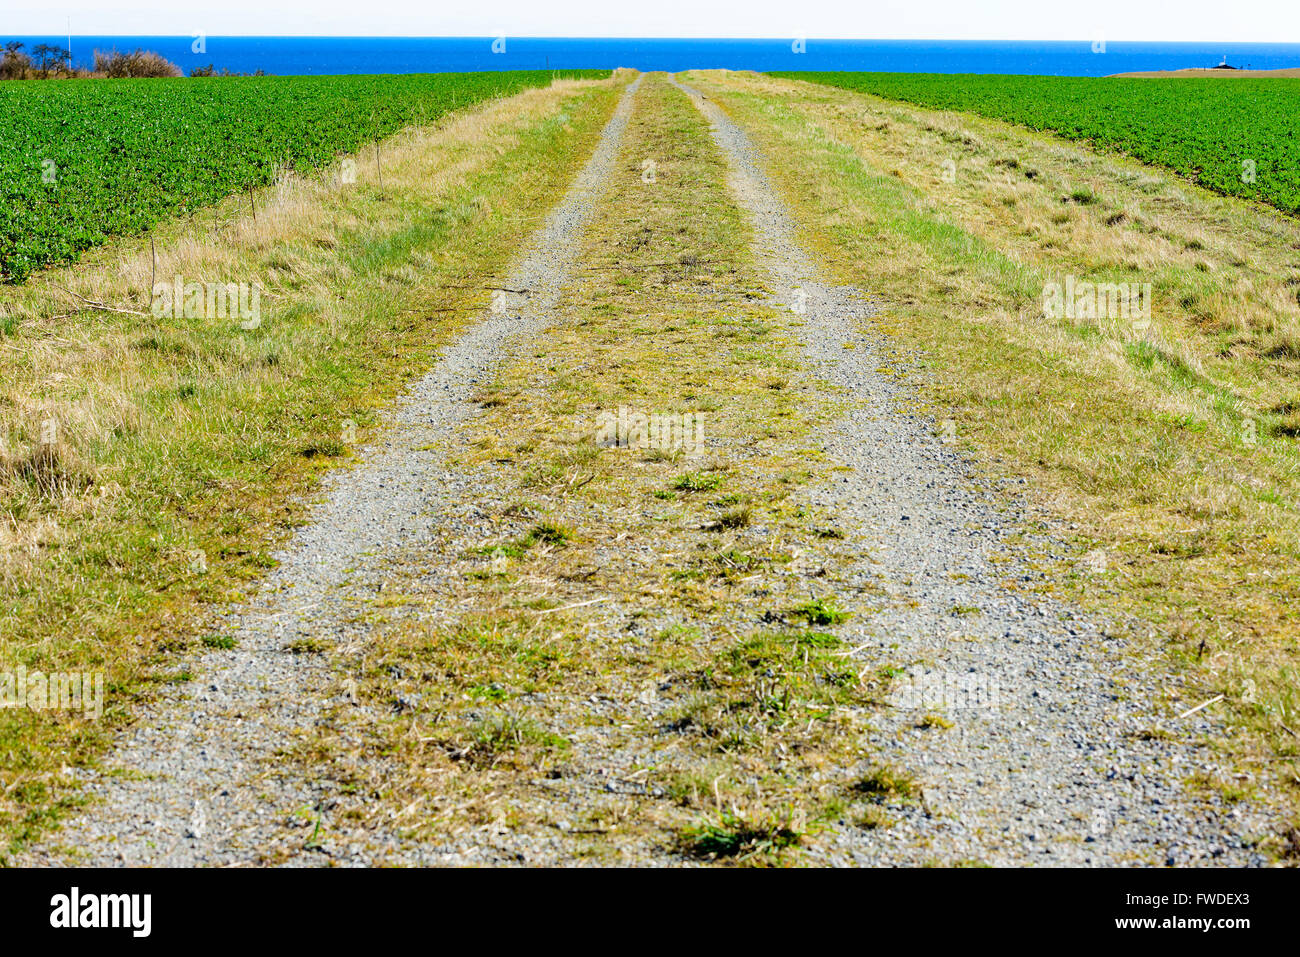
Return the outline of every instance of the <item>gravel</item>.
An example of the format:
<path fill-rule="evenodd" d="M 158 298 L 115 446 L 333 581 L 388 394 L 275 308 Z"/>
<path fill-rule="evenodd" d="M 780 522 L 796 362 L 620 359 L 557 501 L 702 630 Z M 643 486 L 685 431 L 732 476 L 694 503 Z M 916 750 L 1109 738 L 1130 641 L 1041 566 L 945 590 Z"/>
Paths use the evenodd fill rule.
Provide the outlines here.
<path fill-rule="evenodd" d="M 712 124 L 714 139 L 732 166 L 730 186 L 752 223 L 760 262 L 768 271 L 776 300 L 803 314 L 802 345 L 821 376 L 859 400 L 826 438 L 826 453 L 849 469 L 817 493 L 816 503 L 836 513 L 848 537 L 861 547 L 858 587 L 878 586 L 886 595 L 879 613 L 843 632 L 871 667 L 885 662 L 907 670 L 894 678 L 890 709 L 878 719 L 868 749 L 879 761 L 912 772 L 920 786 L 919 800 L 887 800 L 894 826 L 870 829 L 842 826 L 821 842 L 826 864 L 889 865 L 978 861 L 996 865 L 1259 865 L 1266 862 L 1250 845 L 1273 824 L 1258 805 L 1236 809 L 1216 797 L 1193 797 L 1181 783 L 1193 773 L 1227 773 L 1206 741 L 1223 731 L 1204 710 L 1182 721 L 1162 703 L 1163 693 L 1181 684 L 1078 610 L 1030 589 L 1045 578 L 1011 543 L 1023 537 L 1060 567 L 1073 556 L 1019 501 L 997 494 L 944 438 L 953 428 L 910 410 L 917 385 L 877 370 L 900 363 L 868 321 L 876 308 L 864 291 L 829 284 L 796 239 L 794 219 L 762 171 L 762 154 L 722 110 L 695 90 L 683 87 Z M 954 722 L 951 728 L 916 726 L 927 712 Z"/>

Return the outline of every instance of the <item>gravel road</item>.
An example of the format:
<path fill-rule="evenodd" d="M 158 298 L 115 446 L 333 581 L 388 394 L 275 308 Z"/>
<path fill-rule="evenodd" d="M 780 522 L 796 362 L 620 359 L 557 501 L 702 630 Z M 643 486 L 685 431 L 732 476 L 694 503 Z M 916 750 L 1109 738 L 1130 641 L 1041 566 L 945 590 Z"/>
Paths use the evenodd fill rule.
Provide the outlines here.
<path fill-rule="evenodd" d="M 329 474 L 309 521 L 275 557 L 279 563 L 249 602 L 229 609 L 213 630 L 238 640 L 235 650 L 209 652 L 187 666 L 198 678 L 161 697 L 118 745 L 105 773 L 91 775 L 84 785 L 93 811 L 72 822 L 23 862 L 30 864 L 70 862 L 94 865 L 234 865 L 272 859 L 327 864 L 329 855 L 304 852 L 303 827 L 328 826 L 333 797 L 324 785 L 279 772 L 274 756 L 319 720 L 334 682 L 323 655 L 294 653 L 301 641 L 341 643 L 364 640 L 365 625 L 355 620 L 355 598 L 374 588 L 368 568 L 407 542 L 428 539 L 433 523 L 455 521 L 455 502 L 472 499 L 473 489 L 457 486 L 436 446 L 480 407 L 470 398 L 505 352 L 507 339 L 537 332 L 547 322 L 572 261 L 574 245 L 610 175 L 640 78 L 625 91 L 590 159 L 502 286 L 529 294 L 497 296 L 491 311 L 453 343 L 392 410 L 381 444 L 357 450 L 361 465 Z M 373 834 L 368 845 L 359 842 L 338 852 L 347 863 L 369 863 L 392 849 L 373 846 Z"/>
<path fill-rule="evenodd" d="M 880 612 L 848 634 L 866 663 L 892 662 L 908 669 L 894 680 L 893 706 L 877 723 L 870 744 L 890 764 L 910 770 L 921 784 L 923 800 L 894 805 L 900 824 L 886 829 L 844 831 L 825 843 L 827 863 L 889 866 L 976 860 L 995 865 L 1262 864 L 1250 838 L 1265 832 L 1269 822 L 1211 799 L 1193 800 L 1181 783 L 1196 772 L 1218 773 L 1215 753 L 1202 743 L 1222 731 L 1202 712 L 1181 720 L 1158 702 L 1181 679 L 1152 670 L 1133 649 L 1106 637 L 1105 624 L 1031 590 L 1045 576 L 1017 554 L 1011 543 L 1025 535 L 1056 561 L 1068 560 L 1070 549 L 1051 539 L 1029 515 L 981 482 L 946 439 L 960 429 L 907 410 L 916 387 L 879 369 L 899 364 L 867 321 L 876 308 L 861 290 L 827 284 L 796 238 L 794 219 L 763 171 L 763 158 L 745 133 L 712 101 L 683 86 L 707 119 L 732 168 L 731 189 L 753 224 L 759 256 L 779 300 L 804 316 L 803 345 L 820 374 L 861 401 L 826 438 L 827 453 L 849 468 L 818 495 L 861 546 L 860 582 L 880 585 L 888 597 Z M 951 728 L 916 726 L 930 712 L 955 723 Z"/>
<path fill-rule="evenodd" d="M 893 827 L 832 826 L 808 850 L 814 862 L 837 865 L 953 864 L 975 860 L 995 865 L 1262 864 L 1251 838 L 1275 825 L 1257 811 L 1190 794 L 1182 784 L 1190 775 L 1223 771 L 1207 741 L 1223 731 L 1204 710 L 1180 719 L 1163 693 L 1181 684 L 1094 621 L 1037 588 L 1072 561 L 1072 551 L 1013 497 L 978 477 L 951 440 L 960 429 L 913 412 L 916 382 L 870 325 L 876 305 L 862 290 L 829 284 L 796 239 L 795 220 L 768 178 L 754 144 L 714 103 L 681 86 L 711 123 L 714 140 L 730 162 L 732 195 L 753 223 L 757 254 L 778 304 L 800 315 L 802 347 L 817 374 L 852 397 L 851 410 L 822 437 L 828 456 L 845 467 L 812 495 L 817 507 L 833 514 L 859 556 L 845 589 L 880 596 L 875 615 L 858 615 L 841 630 L 862 669 L 895 668 L 889 707 L 873 717 L 866 747 L 873 759 L 910 772 L 919 784 L 917 800 L 887 799 Z M 570 847 L 559 834 L 547 844 L 505 835 L 497 852 L 464 840 L 422 849 L 336 820 L 335 784 L 303 778 L 275 756 L 316 728 L 339 684 L 324 655 L 300 652 L 306 642 L 362 649 L 369 628 L 357 611 L 385 579 L 385 562 L 440 541 L 482 538 L 476 479 L 449 467 L 448 437 L 480 409 L 472 397 L 519 345 L 548 326 L 575 265 L 577 242 L 614 168 L 639 79 L 627 89 L 588 163 L 503 285 L 528 294 L 506 294 L 442 354 L 390 413 L 381 443 L 358 451 L 359 465 L 329 474 L 312 513 L 251 600 L 226 610 L 214 630 L 238 639 L 236 649 L 206 653 L 187 665 L 197 678 L 164 694 L 121 740 L 105 771 L 86 776 L 89 810 L 21 860 L 26 864 L 157 865 L 487 863 L 521 860 L 569 863 Z M 570 736 L 591 754 L 574 758 L 577 785 L 610 792 L 608 770 L 646 757 L 638 747 L 622 756 L 616 730 L 577 728 Z M 593 626 L 628 629 L 616 599 L 592 615 Z M 649 843 L 637 852 L 646 863 L 676 862 Z M 303 837 L 317 827 L 331 835 L 325 847 Z M 459 575 L 450 556 L 429 575 Z M 547 812 L 573 798 L 543 795 Z"/>

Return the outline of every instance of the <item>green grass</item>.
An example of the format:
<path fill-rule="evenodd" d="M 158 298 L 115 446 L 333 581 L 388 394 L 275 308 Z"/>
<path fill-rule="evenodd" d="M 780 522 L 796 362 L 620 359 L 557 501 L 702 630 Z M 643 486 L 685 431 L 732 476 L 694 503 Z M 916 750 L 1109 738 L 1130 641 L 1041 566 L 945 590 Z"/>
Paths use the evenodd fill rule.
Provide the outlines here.
<path fill-rule="evenodd" d="M 683 474 L 674 484 L 674 488 L 679 491 L 692 492 L 711 491 L 720 487 L 723 482 L 723 476 L 718 473 L 702 473 L 696 472 Z"/>
<path fill-rule="evenodd" d="M 517 539 L 493 545 L 487 545 L 477 549 L 477 554 L 515 559 L 523 558 L 528 551 L 538 545 L 548 545 L 554 547 L 561 547 L 569 543 L 573 537 L 572 530 L 560 524 L 549 522 L 541 522 L 532 527 L 527 533 Z"/>
<path fill-rule="evenodd" d="M 804 835 L 793 826 L 790 819 L 768 816 L 756 819 L 749 819 L 730 811 L 723 811 L 713 820 L 683 831 L 681 846 L 689 854 L 710 859 L 729 858 L 743 860 L 796 847 L 803 841 Z"/>
<path fill-rule="evenodd" d="M 570 747 L 568 740 L 546 730 L 533 720 L 517 714 L 500 713 L 472 722 L 466 730 L 466 744 L 452 747 L 455 754 L 480 765 L 491 765 L 505 756 L 526 749 L 539 749 L 547 751 L 563 751 Z"/>
<path fill-rule="evenodd" d="M 824 599 L 814 599 L 791 608 L 791 614 L 806 621 L 811 625 L 823 626 L 840 624 L 849 619 L 850 613 L 841 610 L 831 601 Z"/>

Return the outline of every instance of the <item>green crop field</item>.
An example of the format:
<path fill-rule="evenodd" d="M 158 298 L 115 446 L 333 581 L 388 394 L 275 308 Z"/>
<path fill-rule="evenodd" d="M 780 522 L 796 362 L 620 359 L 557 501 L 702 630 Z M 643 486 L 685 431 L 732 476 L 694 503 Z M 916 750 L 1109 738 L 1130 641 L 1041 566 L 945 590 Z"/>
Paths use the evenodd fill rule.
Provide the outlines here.
<path fill-rule="evenodd" d="M 787 72 L 773 75 L 815 82 L 943 110 L 966 111 L 1087 142 L 1097 148 L 1126 153 L 1142 161 L 1170 168 L 1204 187 L 1231 195 L 1261 200 L 1289 213 L 1300 213 L 1300 79 L 1191 78 L 1187 79 L 1124 79 L 1029 76 Z"/>
<path fill-rule="evenodd" d="M 0 87 L 0 279 L 16 283 L 41 266 L 75 260 L 81 252 L 115 235 L 137 233 L 168 217 L 184 214 L 240 190 L 270 183 L 282 168 L 313 168 L 410 124 L 431 120 L 459 107 L 549 83 L 554 75 L 546 70 L 452 74 L 301 77 L 203 78 L 48 82 L 15 80 Z M 607 76 L 609 71 L 587 71 L 581 75 Z"/>

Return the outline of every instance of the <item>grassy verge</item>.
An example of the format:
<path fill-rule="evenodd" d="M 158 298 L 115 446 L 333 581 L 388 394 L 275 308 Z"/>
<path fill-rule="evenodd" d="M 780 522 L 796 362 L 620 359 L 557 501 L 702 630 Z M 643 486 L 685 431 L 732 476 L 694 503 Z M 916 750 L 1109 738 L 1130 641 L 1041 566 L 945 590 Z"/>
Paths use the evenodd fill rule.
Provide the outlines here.
<path fill-rule="evenodd" d="M 665 859 L 754 863 L 792 861 L 824 822 L 860 800 L 852 785 L 872 689 L 849 667 L 842 630 L 869 597 L 842 588 L 835 539 L 823 537 L 829 519 L 803 505 L 802 488 L 826 467 L 814 450 L 813 430 L 835 411 L 835 398 L 803 373 L 786 314 L 767 307 L 751 258 L 748 227 L 726 193 L 725 166 L 701 117 L 685 96 L 652 74 L 640 90 L 612 189 L 586 237 L 579 268 L 552 330 L 529 341 L 480 397 L 484 408 L 452 445 L 483 517 L 467 532 L 448 521 L 448 538 L 392 559 L 386 591 L 402 596 L 364 651 L 339 658 L 365 708 L 341 707 L 317 741 L 297 755 L 306 766 L 329 769 L 351 800 L 340 827 L 386 828 L 492 859 L 646 861 Z M 705 447 L 692 457 L 687 449 L 619 447 L 600 443 L 600 415 L 620 410 L 648 415 L 704 414 Z M 439 555 L 439 573 L 410 576 Z M 863 811 L 877 824 L 887 811 Z"/>
<path fill-rule="evenodd" d="M 6 185 L 6 205 L 0 209 L 0 282 L 22 282 L 32 270 L 75 262 L 82 251 L 116 236 L 137 235 L 180 213 L 273 184 L 287 170 L 307 171 L 337 163 L 342 153 L 373 152 L 380 141 L 408 126 L 430 126 L 454 110 L 550 84 L 557 75 L 540 70 L 426 74 L 115 79 L 112 83 L 5 83 L 0 86 L 0 177 Z M 604 79 L 609 72 L 575 71 L 566 79 Z M 148 135 L 130 135 L 123 131 L 148 131 Z"/>
<path fill-rule="evenodd" d="M 1059 588 L 1118 621 L 1134 621 L 1134 650 L 1160 649 L 1194 677 L 1195 700 L 1168 702 L 1173 713 L 1222 695 L 1210 708 L 1230 722 L 1222 745 L 1249 779 L 1279 784 L 1289 805 L 1299 797 L 1297 663 L 1300 659 L 1300 524 L 1297 520 L 1300 344 L 1300 224 L 1278 213 L 1208 193 L 1132 161 L 1097 155 L 1000 122 L 948 115 L 813 85 L 737 74 L 704 74 L 699 85 L 744 125 L 772 159 L 770 172 L 802 221 L 805 237 L 840 278 L 879 293 L 886 305 L 875 324 L 919 356 L 921 395 L 992 474 L 1025 476 L 1028 494 L 1069 527 L 1087 560 L 1059 575 Z M 1075 281 L 1150 284 L 1151 319 L 1113 314 L 1050 317 L 1045 290 L 1074 276 Z"/>
<path fill-rule="evenodd" d="M 1241 82 L 1226 84 L 1201 82 L 1215 77 L 1149 80 L 1094 77 L 817 72 L 774 74 L 789 79 L 815 82 L 912 104 L 924 109 L 960 111 L 1015 123 L 1083 143 L 1092 149 L 1119 152 L 1175 172 L 1204 187 L 1229 195 L 1263 201 L 1292 214 L 1300 211 L 1300 187 L 1294 154 L 1296 106 L 1300 84 L 1288 79 L 1235 77 Z"/>
<path fill-rule="evenodd" d="M 268 550 L 301 519 L 301 499 L 323 469 L 339 465 L 404 382 L 431 365 L 433 350 L 480 307 L 516 249 L 518 236 L 533 229 L 587 155 L 617 99 L 616 81 L 560 83 L 444 118 L 437 127 L 405 130 L 385 143 L 382 169 L 358 156 L 355 183 L 343 183 L 336 170 L 313 179 L 289 178 L 255 202 L 244 196 L 158 232 L 156 274 L 162 281 L 245 283 L 261 287 L 260 323 L 214 318 L 155 318 L 149 307 L 154 258 L 137 242 L 118 242 L 90 253 L 82 265 L 34 276 L 26 286 L 4 288 L 0 319 L 0 670 L 103 672 L 108 695 L 100 721 L 57 710 L 0 709 L 0 830 L 10 844 L 32 837 L 76 797 L 69 770 L 90 763 L 156 683 L 175 679 L 176 661 L 199 638 L 205 604 L 237 599 L 273 561 Z"/>

